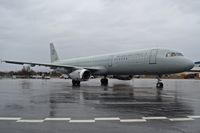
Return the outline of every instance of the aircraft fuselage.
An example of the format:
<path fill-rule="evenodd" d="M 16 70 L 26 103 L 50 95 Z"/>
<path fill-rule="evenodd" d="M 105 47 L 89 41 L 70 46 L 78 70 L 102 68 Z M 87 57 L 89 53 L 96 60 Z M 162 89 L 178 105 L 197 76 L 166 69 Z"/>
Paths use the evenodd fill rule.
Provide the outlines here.
<path fill-rule="evenodd" d="M 186 58 L 179 52 L 171 50 L 165 49 L 151 49 L 149 50 L 131 51 L 119 53 L 103 55 L 94 56 L 77 58 L 66 60 L 62 60 L 55 62 L 55 64 L 66 65 L 70 65 L 82 67 L 94 67 L 98 66 L 101 67 L 101 71 L 99 71 L 93 74 L 100 75 L 154 75 L 169 74 L 183 72 L 189 70 L 194 67 L 194 63 L 190 60 Z"/>

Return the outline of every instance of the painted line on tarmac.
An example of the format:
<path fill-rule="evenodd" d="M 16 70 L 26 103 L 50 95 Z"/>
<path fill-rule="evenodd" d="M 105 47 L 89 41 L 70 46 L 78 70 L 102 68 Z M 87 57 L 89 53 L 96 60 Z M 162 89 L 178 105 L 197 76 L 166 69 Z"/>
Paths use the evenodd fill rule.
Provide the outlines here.
<path fill-rule="evenodd" d="M 149 120 L 158 120 L 169 119 L 166 117 L 142 117 L 142 119 Z"/>
<path fill-rule="evenodd" d="M 161 102 L 163 103 L 157 102 L 133 102 L 135 103 L 131 102 L 125 102 L 127 103 L 123 102 L 103 102 L 100 104 L 109 105 L 143 105 L 144 104 L 149 105 L 147 104 L 152 105 L 152 104 L 155 105 L 155 104 L 158 105 L 163 104 L 161 105 L 165 104 L 169 104 L 172 102 Z"/>
<path fill-rule="evenodd" d="M 22 119 L 21 120 L 17 120 L 16 122 L 23 123 L 41 123 L 45 121 L 43 120 L 30 120 L 26 119 L 28 120 Z"/>
<path fill-rule="evenodd" d="M 189 118 L 171 118 L 168 120 L 173 121 L 193 121 L 195 119 Z"/>
<path fill-rule="evenodd" d="M 95 120 L 70 120 L 69 123 L 95 123 Z"/>
<path fill-rule="evenodd" d="M 44 121 L 70 121 L 72 119 L 70 118 L 45 118 Z"/>
<path fill-rule="evenodd" d="M 148 122 L 144 119 L 120 119 L 120 122 L 124 123 L 127 122 Z"/>
<path fill-rule="evenodd" d="M 12 122 L 12 120 L 15 121 L 22 119 L 19 117 L 0 117 L 0 121 L 7 121 L 11 120 Z"/>
<path fill-rule="evenodd" d="M 59 121 L 61 121 L 69 123 L 93 123 L 101 121 L 103 122 L 108 121 L 117 121 L 123 123 L 131 123 L 147 122 L 151 120 L 168 120 L 172 122 L 179 121 L 192 121 L 196 119 L 200 119 L 200 115 L 194 115 L 192 116 L 187 116 L 183 118 L 170 118 L 163 116 L 147 117 L 143 117 L 136 119 L 128 117 L 130 118 L 126 118 L 122 119 L 119 117 L 98 117 L 91 119 L 74 119 L 66 117 L 60 118 L 53 118 L 48 117 L 43 119 L 23 119 L 20 117 L 0 117 L 0 121 L 14 121 L 18 123 L 41 123 L 50 121 L 54 122 Z"/>
<path fill-rule="evenodd" d="M 100 117 L 98 118 L 94 118 L 95 121 L 111 121 L 120 120 L 120 118 L 118 117 L 108 117 L 106 118 Z"/>
<path fill-rule="evenodd" d="M 190 118 L 195 119 L 199 119 L 200 117 L 200 116 L 187 116 Z"/>

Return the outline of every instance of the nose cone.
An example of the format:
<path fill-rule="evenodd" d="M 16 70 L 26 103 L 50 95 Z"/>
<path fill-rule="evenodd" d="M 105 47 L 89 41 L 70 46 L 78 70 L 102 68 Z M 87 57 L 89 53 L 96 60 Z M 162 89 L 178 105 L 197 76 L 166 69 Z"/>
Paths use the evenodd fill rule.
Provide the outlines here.
<path fill-rule="evenodd" d="M 186 70 L 191 70 L 194 66 L 194 62 L 188 59 L 185 59 L 184 64 Z"/>

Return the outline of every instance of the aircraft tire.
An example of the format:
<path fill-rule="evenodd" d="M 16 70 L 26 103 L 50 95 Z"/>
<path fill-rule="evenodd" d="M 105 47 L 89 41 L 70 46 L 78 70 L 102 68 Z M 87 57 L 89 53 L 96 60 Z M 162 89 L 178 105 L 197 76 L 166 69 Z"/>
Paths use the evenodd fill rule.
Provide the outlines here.
<path fill-rule="evenodd" d="M 164 84 L 161 82 L 160 82 L 156 84 L 156 87 L 159 88 L 163 88 Z"/>
<path fill-rule="evenodd" d="M 106 78 L 102 78 L 101 81 L 101 85 L 108 85 L 108 79 Z"/>
<path fill-rule="evenodd" d="M 72 85 L 75 86 L 80 86 L 80 81 L 74 80 L 72 80 Z"/>

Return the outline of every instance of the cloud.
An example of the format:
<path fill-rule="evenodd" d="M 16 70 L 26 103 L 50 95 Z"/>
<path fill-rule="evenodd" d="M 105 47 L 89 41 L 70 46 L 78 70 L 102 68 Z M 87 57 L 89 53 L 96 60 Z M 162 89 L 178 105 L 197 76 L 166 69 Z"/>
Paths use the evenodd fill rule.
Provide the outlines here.
<path fill-rule="evenodd" d="M 167 1 L 165 0 L 96 0 L 62 0 L 56 1 L 42 0 L 11 0 L 13 1 L 0 0 L 0 58 L 18 60 L 45 62 L 49 62 L 49 42 L 53 41 L 55 44 L 61 58 L 68 58 L 115 52 L 133 49 L 140 49 L 156 47 L 162 47 L 174 49 L 184 52 L 186 56 L 187 56 L 194 60 L 198 60 L 200 47 L 199 43 L 200 25 L 200 1 L 180 0 Z"/>

